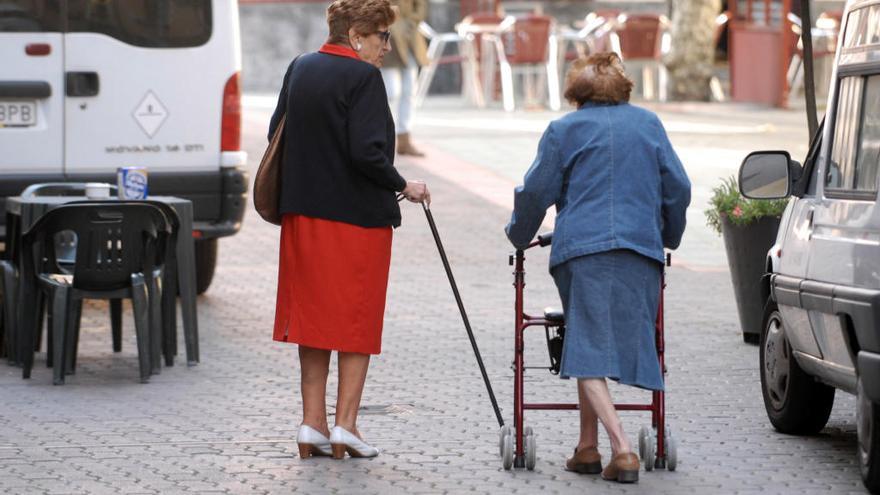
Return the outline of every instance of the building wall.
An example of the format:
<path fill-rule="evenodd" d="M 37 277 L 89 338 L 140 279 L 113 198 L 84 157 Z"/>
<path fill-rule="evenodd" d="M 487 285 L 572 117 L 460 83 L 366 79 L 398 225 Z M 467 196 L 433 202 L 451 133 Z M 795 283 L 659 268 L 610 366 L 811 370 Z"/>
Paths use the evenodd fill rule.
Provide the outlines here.
<path fill-rule="evenodd" d="M 241 3 L 240 8 L 240 15 L 243 61 L 242 75 L 244 92 L 273 93 L 278 91 L 284 74 L 291 60 L 299 54 L 317 50 L 326 39 L 327 29 L 325 18 L 326 3 Z"/>

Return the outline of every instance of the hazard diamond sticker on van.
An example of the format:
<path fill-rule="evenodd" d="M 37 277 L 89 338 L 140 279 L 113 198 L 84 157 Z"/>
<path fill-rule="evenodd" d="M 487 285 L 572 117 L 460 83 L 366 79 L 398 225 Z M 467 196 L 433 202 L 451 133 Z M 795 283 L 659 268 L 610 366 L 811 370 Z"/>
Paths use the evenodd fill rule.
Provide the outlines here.
<path fill-rule="evenodd" d="M 154 136 L 168 117 L 168 111 L 157 97 L 152 91 L 148 91 L 142 100 L 135 109 L 133 113 L 134 118 L 145 133 L 150 139 Z"/>

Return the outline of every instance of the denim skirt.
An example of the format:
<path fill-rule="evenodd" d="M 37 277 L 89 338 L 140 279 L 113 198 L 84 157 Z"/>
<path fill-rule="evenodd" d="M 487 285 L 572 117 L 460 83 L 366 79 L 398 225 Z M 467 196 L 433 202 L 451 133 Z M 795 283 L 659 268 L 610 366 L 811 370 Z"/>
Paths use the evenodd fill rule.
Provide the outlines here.
<path fill-rule="evenodd" d="M 664 384 L 656 349 L 655 336 L 655 323 L 658 307 L 662 266 L 657 261 L 628 250 L 613 250 L 574 258 L 552 268 L 551 272 L 559 291 L 565 314 L 566 328 L 560 374 L 562 378 L 610 378 L 624 384 L 652 390 L 663 390 Z"/>

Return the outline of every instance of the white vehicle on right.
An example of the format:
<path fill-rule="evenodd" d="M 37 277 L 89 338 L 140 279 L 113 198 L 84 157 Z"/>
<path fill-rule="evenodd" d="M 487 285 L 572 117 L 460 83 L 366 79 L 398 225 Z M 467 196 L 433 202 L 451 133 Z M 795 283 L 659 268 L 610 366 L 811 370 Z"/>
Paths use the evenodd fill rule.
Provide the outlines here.
<path fill-rule="evenodd" d="M 764 278 L 767 297 L 760 343 L 760 374 L 765 406 L 771 423 L 779 432 L 810 435 L 821 430 L 829 418 L 836 389 L 857 395 L 858 460 L 865 485 L 872 493 L 880 493 L 880 208 L 878 204 L 880 157 L 880 0 L 857 0 L 848 2 L 837 53 L 824 123 L 814 140 L 803 167 L 782 150 L 750 153 L 740 168 L 740 188 L 744 196 L 761 199 L 793 197 L 781 222 L 776 244 L 767 259 L 769 274 Z"/>

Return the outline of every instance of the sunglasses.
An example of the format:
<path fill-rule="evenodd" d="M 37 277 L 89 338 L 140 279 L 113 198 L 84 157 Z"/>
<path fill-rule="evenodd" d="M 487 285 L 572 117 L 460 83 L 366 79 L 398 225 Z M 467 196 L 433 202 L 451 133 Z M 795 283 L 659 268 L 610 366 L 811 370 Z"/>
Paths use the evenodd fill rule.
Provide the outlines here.
<path fill-rule="evenodd" d="M 383 43 L 388 43 L 390 39 L 391 35 L 391 31 L 377 31 L 376 34 L 381 38 Z"/>

